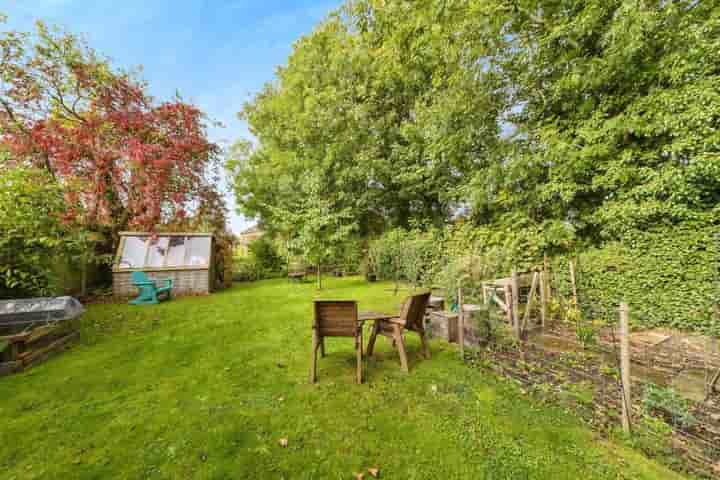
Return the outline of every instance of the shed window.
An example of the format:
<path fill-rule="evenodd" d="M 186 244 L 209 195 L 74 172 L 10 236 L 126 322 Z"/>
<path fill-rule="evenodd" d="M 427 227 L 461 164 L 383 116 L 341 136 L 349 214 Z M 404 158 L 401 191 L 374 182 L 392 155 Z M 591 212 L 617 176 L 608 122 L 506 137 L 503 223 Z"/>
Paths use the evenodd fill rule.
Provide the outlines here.
<path fill-rule="evenodd" d="M 176 268 L 185 266 L 192 267 L 209 266 L 211 255 L 211 236 L 160 235 L 155 240 L 145 235 L 130 235 L 123 238 L 118 269 L 135 269 L 172 267 Z"/>
<path fill-rule="evenodd" d="M 169 238 L 169 243 L 166 264 L 166 266 L 171 267 L 181 266 L 184 265 L 186 252 L 185 243 L 185 237 L 179 236 L 174 236 Z"/>
<path fill-rule="evenodd" d="M 169 237 L 160 237 L 154 242 L 150 241 L 148 258 L 147 259 L 147 266 L 154 267 L 160 267 L 164 266 L 165 262 L 165 257 L 167 253 L 168 248 Z"/>
<path fill-rule="evenodd" d="M 188 240 L 189 245 L 188 249 L 187 264 L 194 266 L 208 265 L 210 256 L 210 237 L 189 237 Z"/>
<path fill-rule="evenodd" d="M 125 237 L 123 252 L 119 264 L 120 268 L 140 268 L 145 264 L 147 237 L 133 236 Z"/>

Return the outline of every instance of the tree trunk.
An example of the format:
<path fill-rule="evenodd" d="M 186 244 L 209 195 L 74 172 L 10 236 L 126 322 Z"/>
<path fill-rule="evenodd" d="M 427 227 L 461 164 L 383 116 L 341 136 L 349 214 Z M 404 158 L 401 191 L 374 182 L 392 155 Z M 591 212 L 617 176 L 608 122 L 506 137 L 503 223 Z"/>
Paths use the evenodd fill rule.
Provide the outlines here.
<path fill-rule="evenodd" d="M 318 290 L 322 290 L 321 265 L 319 262 L 317 265 L 317 282 Z"/>

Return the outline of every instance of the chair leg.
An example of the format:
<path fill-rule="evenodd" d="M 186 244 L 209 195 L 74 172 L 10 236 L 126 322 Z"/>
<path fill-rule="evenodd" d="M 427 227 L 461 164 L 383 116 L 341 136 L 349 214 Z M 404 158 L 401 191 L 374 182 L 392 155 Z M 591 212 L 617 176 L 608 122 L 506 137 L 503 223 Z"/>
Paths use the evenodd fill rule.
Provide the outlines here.
<path fill-rule="evenodd" d="M 407 358 L 404 341 L 401 329 L 399 325 L 393 325 L 394 335 L 394 339 L 396 342 L 397 347 L 400 358 L 401 366 L 402 370 L 407 373 L 409 372 Z"/>
<path fill-rule="evenodd" d="M 360 333 L 356 338 L 355 342 L 356 342 L 357 371 L 357 383 L 361 385 L 363 381 L 362 374 L 362 360 L 363 354 L 362 356 L 363 345 L 362 334 Z"/>
<path fill-rule="evenodd" d="M 429 343 L 427 339 L 425 331 L 423 331 L 425 330 L 418 332 L 420 336 L 421 345 L 425 358 L 430 359 L 431 357 L 430 349 L 429 347 Z"/>
<path fill-rule="evenodd" d="M 379 328 L 379 321 L 376 321 L 373 326 L 372 332 L 369 341 L 367 349 L 367 356 L 369 357 L 373 355 L 374 348 Z"/>
<path fill-rule="evenodd" d="M 317 380 L 317 354 L 318 346 L 319 342 L 317 332 L 313 329 L 312 346 L 312 353 L 311 366 L 310 379 L 310 383 L 315 383 Z"/>

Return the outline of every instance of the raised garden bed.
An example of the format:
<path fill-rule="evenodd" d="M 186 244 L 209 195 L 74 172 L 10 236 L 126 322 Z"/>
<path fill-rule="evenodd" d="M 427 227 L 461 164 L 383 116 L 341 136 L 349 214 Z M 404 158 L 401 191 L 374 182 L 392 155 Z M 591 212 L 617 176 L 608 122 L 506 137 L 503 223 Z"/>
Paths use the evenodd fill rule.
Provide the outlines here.
<path fill-rule="evenodd" d="M 19 372 L 44 360 L 53 353 L 63 349 L 79 335 L 73 323 L 85 310 L 81 303 L 72 297 L 59 297 L 55 298 L 41 298 L 0 301 L 0 376 Z"/>

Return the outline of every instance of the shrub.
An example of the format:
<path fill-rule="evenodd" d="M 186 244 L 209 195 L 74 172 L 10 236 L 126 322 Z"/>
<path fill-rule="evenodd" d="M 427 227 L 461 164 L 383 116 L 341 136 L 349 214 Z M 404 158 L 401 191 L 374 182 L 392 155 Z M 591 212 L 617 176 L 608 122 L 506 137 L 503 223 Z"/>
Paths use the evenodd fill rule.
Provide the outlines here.
<path fill-rule="evenodd" d="M 619 302 L 626 301 L 631 307 L 631 323 L 648 327 L 663 326 L 700 331 L 712 334 L 720 334 L 720 326 L 713 316 L 716 291 L 718 250 L 715 238 L 716 227 L 705 224 L 688 223 L 680 225 L 661 227 L 648 231 L 633 231 L 621 241 L 610 242 L 602 246 L 585 249 L 577 255 L 577 283 L 579 302 L 585 318 L 602 319 L 611 323 L 617 322 L 617 309 Z M 553 288 L 562 296 L 569 298 L 571 290 L 568 271 L 568 254 L 553 259 Z"/>
<path fill-rule="evenodd" d="M 250 257 L 255 264 L 257 269 L 263 272 L 268 273 L 276 272 L 280 270 L 283 264 L 283 260 L 278 253 L 274 244 L 268 236 L 262 236 L 249 244 L 248 248 Z"/>
<path fill-rule="evenodd" d="M 254 281 L 262 278 L 262 273 L 254 259 L 249 257 L 235 257 L 233 264 L 233 281 L 239 282 L 248 281 Z"/>
<path fill-rule="evenodd" d="M 44 171 L 15 167 L 0 170 L 0 254 L 0 294 L 10 296 L 47 295 L 59 290 L 58 279 L 54 271 L 57 259 L 71 256 L 77 248 L 77 237 L 71 229 L 62 222 L 62 215 L 68 211 L 61 186 Z"/>

